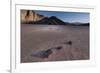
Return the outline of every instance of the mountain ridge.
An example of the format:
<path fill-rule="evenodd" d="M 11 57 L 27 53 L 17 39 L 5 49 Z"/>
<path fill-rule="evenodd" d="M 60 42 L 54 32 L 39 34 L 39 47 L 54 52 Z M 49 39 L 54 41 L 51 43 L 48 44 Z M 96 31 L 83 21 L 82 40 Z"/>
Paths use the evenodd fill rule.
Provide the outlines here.
<path fill-rule="evenodd" d="M 74 23 L 76 22 L 71 23 L 69 22 L 65 22 L 57 17 L 55 16 L 48 17 L 40 14 L 38 12 L 31 10 L 21 10 L 21 23 L 24 24 L 38 24 L 36 25 L 40 24 L 51 25 L 69 25 L 82 26 L 89 26 L 89 23 L 84 23 L 78 22 Z"/>

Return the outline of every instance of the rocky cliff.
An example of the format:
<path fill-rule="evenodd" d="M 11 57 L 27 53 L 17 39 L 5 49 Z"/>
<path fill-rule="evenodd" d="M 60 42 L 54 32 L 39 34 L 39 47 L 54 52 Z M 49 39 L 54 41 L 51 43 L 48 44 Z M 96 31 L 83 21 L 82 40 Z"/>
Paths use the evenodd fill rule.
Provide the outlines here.
<path fill-rule="evenodd" d="M 48 25 L 46 24 L 51 25 L 65 25 L 65 22 L 64 22 L 55 16 L 47 17 L 48 16 L 41 15 L 35 11 L 31 10 L 21 10 L 21 23 L 24 24 L 44 24 Z"/>
<path fill-rule="evenodd" d="M 31 23 L 37 21 L 38 21 L 44 18 L 44 16 L 43 15 L 39 15 L 39 14 L 32 10 L 21 10 L 21 23 Z"/>

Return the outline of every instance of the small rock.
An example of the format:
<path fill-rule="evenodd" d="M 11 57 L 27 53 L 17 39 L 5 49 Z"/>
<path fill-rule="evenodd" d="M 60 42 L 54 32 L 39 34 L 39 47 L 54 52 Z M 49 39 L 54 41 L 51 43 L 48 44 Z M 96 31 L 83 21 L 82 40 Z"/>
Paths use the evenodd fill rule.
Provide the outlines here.
<path fill-rule="evenodd" d="M 64 42 L 64 44 L 72 45 L 72 41 L 67 41 L 69 42 Z"/>
<path fill-rule="evenodd" d="M 32 56 L 42 58 L 48 58 L 51 53 L 52 55 L 52 50 L 50 49 L 46 50 L 45 50 L 37 52 L 32 53 Z"/>

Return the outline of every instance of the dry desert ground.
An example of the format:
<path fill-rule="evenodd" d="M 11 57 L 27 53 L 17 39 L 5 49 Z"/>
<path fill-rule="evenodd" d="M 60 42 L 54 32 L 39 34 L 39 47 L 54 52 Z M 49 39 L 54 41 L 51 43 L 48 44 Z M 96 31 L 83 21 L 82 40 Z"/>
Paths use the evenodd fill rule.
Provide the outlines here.
<path fill-rule="evenodd" d="M 54 61 L 62 61 L 83 60 L 88 60 L 89 58 L 89 26 L 73 26 L 57 25 L 45 25 L 37 24 L 39 25 L 25 24 L 21 24 L 21 63 L 36 62 Z M 42 51 L 47 51 L 49 48 L 48 56 L 43 57 L 36 55 L 36 53 L 38 54 Z M 57 49 L 54 49 L 58 47 L 61 47 Z M 51 48 L 51 52 L 50 50 Z M 35 56 L 34 54 L 35 52 Z"/>

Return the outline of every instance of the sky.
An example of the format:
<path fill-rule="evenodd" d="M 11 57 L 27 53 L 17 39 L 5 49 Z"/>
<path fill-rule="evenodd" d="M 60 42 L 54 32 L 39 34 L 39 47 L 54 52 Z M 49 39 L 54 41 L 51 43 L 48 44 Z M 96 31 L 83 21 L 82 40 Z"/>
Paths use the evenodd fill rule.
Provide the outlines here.
<path fill-rule="evenodd" d="M 89 13 L 83 12 L 63 12 L 49 11 L 35 11 L 38 13 L 45 16 L 52 17 L 50 16 L 55 16 L 62 20 L 66 22 L 71 22 L 71 23 L 75 22 L 88 23 L 89 23 L 89 21 L 90 17 L 88 16 L 90 16 Z"/>

